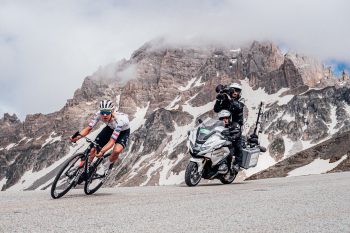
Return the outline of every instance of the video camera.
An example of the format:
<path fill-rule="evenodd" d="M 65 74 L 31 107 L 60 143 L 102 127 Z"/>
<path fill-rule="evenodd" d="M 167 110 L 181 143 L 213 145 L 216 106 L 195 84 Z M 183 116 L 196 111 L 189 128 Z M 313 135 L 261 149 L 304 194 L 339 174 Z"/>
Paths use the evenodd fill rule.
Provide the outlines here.
<path fill-rule="evenodd" d="M 220 94 L 226 94 L 230 96 L 232 91 L 230 87 L 226 85 L 219 84 L 216 88 L 216 92 Z"/>

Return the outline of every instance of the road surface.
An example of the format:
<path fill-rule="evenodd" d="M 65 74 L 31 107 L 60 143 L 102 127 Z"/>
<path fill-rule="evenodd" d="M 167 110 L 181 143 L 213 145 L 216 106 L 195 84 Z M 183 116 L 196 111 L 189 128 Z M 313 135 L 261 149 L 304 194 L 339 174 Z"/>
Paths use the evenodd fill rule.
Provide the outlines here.
<path fill-rule="evenodd" d="M 350 172 L 341 173 L 249 181 L 227 185 L 222 185 L 218 183 L 204 184 L 191 188 L 184 186 L 113 188 L 102 189 L 92 196 L 85 196 L 82 190 L 73 190 L 60 199 L 52 200 L 48 191 L 0 192 L 0 232 L 124 232 L 221 232 L 318 232 L 350 232 Z"/>

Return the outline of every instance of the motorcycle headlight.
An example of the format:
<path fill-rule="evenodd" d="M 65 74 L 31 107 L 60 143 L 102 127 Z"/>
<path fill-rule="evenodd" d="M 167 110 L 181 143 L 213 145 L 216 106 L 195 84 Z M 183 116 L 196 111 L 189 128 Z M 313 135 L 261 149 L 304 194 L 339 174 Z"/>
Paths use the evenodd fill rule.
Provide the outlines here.
<path fill-rule="evenodd" d="M 202 150 L 206 150 L 210 148 L 210 146 L 203 145 L 199 148 Z"/>

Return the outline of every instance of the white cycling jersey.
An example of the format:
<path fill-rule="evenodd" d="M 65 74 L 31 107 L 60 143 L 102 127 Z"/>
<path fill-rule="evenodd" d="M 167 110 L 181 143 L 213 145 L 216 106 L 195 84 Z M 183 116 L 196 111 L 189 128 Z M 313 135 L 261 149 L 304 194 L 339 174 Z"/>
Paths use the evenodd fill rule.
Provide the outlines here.
<path fill-rule="evenodd" d="M 111 137 L 112 138 L 115 140 L 117 140 L 118 136 L 119 136 L 120 132 L 126 130 L 130 128 L 129 122 L 128 115 L 120 112 L 114 112 L 112 119 L 108 122 L 103 122 L 112 129 L 114 130 Z M 89 127 L 93 128 L 101 119 L 100 111 L 99 111 L 95 113 L 89 124 Z"/>

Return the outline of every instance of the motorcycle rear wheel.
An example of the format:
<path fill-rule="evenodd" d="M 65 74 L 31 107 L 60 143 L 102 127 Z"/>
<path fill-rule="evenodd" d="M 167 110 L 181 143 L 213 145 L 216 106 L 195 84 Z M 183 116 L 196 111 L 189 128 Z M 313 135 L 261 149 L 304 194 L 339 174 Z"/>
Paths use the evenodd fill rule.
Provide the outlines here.
<path fill-rule="evenodd" d="M 219 178 L 222 183 L 225 184 L 231 184 L 235 179 L 238 173 L 234 170 L 232 171 L 231 169 L 227 174 L 223 175 Z"/>
<path fill-rule="evenodd" d="M 190 161 L 190 162 L 187 166 L 185 174 L 185 183 L 190 187 L 195 186 L 199 183 L 201 179 L 201 175 L 198 170 L 198 166 L 197 163 Z"/>

